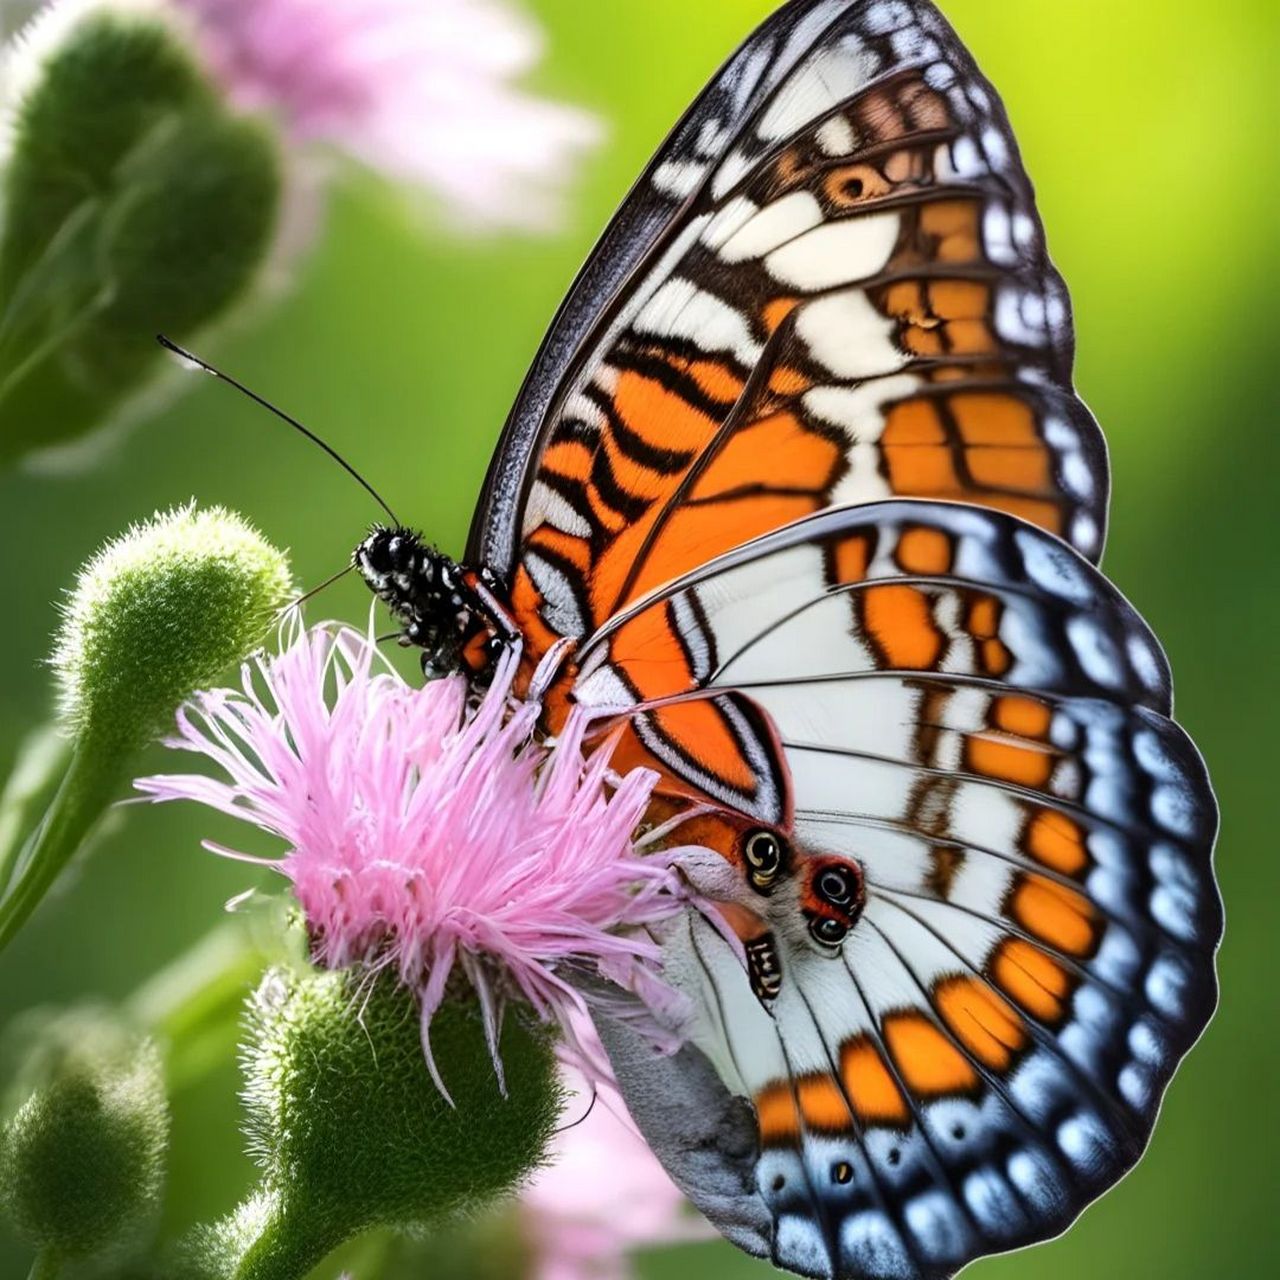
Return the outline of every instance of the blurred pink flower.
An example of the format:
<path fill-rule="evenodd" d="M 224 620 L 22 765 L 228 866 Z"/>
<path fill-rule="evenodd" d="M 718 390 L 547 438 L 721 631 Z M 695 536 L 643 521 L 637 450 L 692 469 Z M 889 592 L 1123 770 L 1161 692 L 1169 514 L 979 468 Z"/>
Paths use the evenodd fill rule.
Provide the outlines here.
<path fill-rule="evenodd" d="M 583 1121 L 562 1131 L 556 1138 L 549 1164 L 520 1196 L 520 1212 L 532 1258 L 528 1280 L 629 1280 L 633 1273 L 628 1254 L 634 1249 L 713 1238 L 715 1233 L 705 1219 L 694 1213 L 632 1124 L 619 1097 L 609 1083 L 595 1084 L 600 1096 Z M 592 1090 L 570 1067 L 566 1082 L 577 1091 L 577 1105 L 586 1110 Z M 603 1053 L 589 1024 L 578 1027 L 579 1040 Z"/>
<path fill-rule="evenodd" d="M 392 178 L 424 185 L 470 221 L 527 226 L 545 226 L 556 212 L 555 190 L 579 155 L 600 140 L 600 122 L 584 111 L 535 96 L 512 82 L 535 65 L 543 51 L 540 33 L 530 20 L 500 0 L 171 0 L 191 17 L 210 65 L 236 101 L 248 109 L 271 111 L 297 141 L 326 141 Z"/>
<path fill-rule="evenodd" d="M 289 879 L 308 923 L 315 961 L 330 967 L 392 965 L 421 998 L 424 1049 L 436 1083 L 445 1091 L 430 1052 L 428 1028 L 455 967 L 464 971 L 478 993 L 495 1058 L 502 1004 L 509 997 L 524 998 L 543 1019 L 560 1023 L 575 1060 L 595 1075 L 597 1056 L 579 1042 L 571 1016 L 585 1005 L 571 978 L 600 974 L 642 997 L 642 1003 L 605 983 L 657 1039 L 672 1039 L 682 1000 L 660 977 L 658 949 L 644 930 L 683 909 L 683 888 L 664 856 L 641 856 L 631 843 L 657 778 L 645 769 L 612 776 L 607 745 L 584 756 L 585 718 L 573 713 L 552 748 L 534 742 L 539 708 L 511 697 L 515 660 L 504 659 L 480 705 L 468 712 L 466 681 L 456 677 L 413 688 L 391 669 L 370 640 L 351 629 L 329 626 L 299 632 L 279 656 L 245 664 L 241 689 L 201 693 L 178 714 L 178 735 L 168 745 L 207 757 L 225 777 L 182 775 L 145 778 L 136 785 L 157 800 L 190 799 L 253 824 L 287 842 L 289 852 L 267 863 Z M 206 842 L 216 852 L 251 861 L 261 860 Z"/>

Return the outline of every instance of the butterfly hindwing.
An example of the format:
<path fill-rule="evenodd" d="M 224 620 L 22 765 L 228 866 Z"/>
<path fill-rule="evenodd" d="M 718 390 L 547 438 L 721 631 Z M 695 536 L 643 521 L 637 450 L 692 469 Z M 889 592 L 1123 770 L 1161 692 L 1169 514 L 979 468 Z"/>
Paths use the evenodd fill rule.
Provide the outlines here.
<path fill-rule="evenodd" d="M 776 997 L 761 999 L 722 932 L 691 916 L 666 940 L 667 963 L 702 1011 L 696 1041 L 732 1097 L 752 1102 L 760 1145 L 753 1190 L 775 1225 L 767 1243 L 776 1262 L 809 1275 L 946 1277 L 972 1258 L 1054 1235 L 1127 1170 L 1144 1149 L 1165 1083 L 1210 1016 L 1215 998 L 1213 956 L 1222 922 L 1209 861 L 1217 816 L 1203 765 L 1173 721 L 1166 661 L 1143 622 L 1095 569 L 1057 539 L 1004 514 L 912 500 L 825 512 L 737 550 L 653 594 L 587 642 L 575 697 L 618 713 L 623 690 L 645 686 L 633 714 L 642 722 L 665 707 L 743 699 L 755 709 L 757 750 L 777 753 L 790 788 L 784 811 L 798 860 L 835 857 L 857 864 L 865 878 L 866 908 L 837 951 L 815 946 L 781 914 L 770 918 L 783 979 Z M 682 666 L 627 638 L 650 623 L 699 631 L 678 637 L 677 649 L 701 657 Z M 696 757 L 704 737 L 673 745 Z M 637 681 L 630 666 L 659 657 Z M 662 765 L 688 780 L 673 754 Z"/>
<path fill-rule="evenodd" d="M 1046 255 L 1042 229 L 1003 109 L 950 28 L 928 3 L 794 0 L 763 25 L 699 99 L 624 205 L 569 296 L 517 402 L 474 523 L 469 557 L 508 579 L 516 615 L 536 656 L 558 636 L 586 634 L 645 591 L 738 544 L 828 506 L 903 496 L 955 499 L 1007 510 L 1060 534 L 1091 559 L 1100 552 L 1107 498 L 1106 462 L 1100 432 L 1071 387 L 1072 337 L 1066 289 Z"/>
<path fill-rule="evenodd" d="M 575 699 L 592 707 L 631 706 L 633 734 L 665 767 L 720 801 L 765 822 L 778 822 L 790 812 L 789 785 L 817 795 L 851 786 L 882 797 L 893 765 L 883 757 L 926 746 L 941 765 L 962 751 L 974 773 L 1034 778 L 1051 757 L 1049 746 L 1007 751 L 973 736 L 961 743 L 915 725 L 915 704 L 930 701 L 930 718 L 943 716 L 948 698 L 929 689 L 962 675 L 974 691 L 999 684 L 1043 693 L 1112 698 L 1167 711 L 1169 676 L 1155 639 L 1131 610 L 1099 611 L 1108 584 L 1061 544 L 1016 521 L 990 522 L 976 508 L 913 503 L 878 504 L 865 522 L 852 507 L 821 513 L 693 571 L 682 583 L 610 620 L 581 650 Z M 799 737 L 823 735 L 822 721 L 845 736 L 855 770 L 835 764 L 830 748 L 806 753 L 802 739 L 790 744 L 805 762 L 776 776 L 769 768 L 771 724 Z M 1011 702 L 986 714 L 1018 719 L 1018 708 Z M 694 700 L 680 695 L 719 688 L 726 693 Z M 892 680 L 872 680 L 881 670 L 897 673 Z M 892 794 L 905 804 L 904 780 Z M 834 684 L 834 673 L 857 678 Z"/>

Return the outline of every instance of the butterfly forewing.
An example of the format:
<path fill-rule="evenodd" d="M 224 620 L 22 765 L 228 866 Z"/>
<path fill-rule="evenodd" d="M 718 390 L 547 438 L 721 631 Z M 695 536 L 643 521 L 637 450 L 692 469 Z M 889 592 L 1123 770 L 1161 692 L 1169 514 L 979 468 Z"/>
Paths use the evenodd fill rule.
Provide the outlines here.
<path fill-rule="evenodd" d="M 1002 107 L 949 27 L 929 4 L 804 2 L 787 5 L 754 36 L 700 99 L 631 195 L 570 296 L 516 406 L 473 529 L 471 555 L 509 577 L 515 610 L 536 653 L 560 635 L 585 634 L 642 593 L 749 539 L 828 506 L 903 496 L 957 499 L 1012 512 L 1064 537 L 1092 559 L 1100 552 L 1107 497 L 1106 459 L 1097 426 L 1071 388 L 1072 338 L 1066 289 L 1047 258 L 1041 227 Z"/>

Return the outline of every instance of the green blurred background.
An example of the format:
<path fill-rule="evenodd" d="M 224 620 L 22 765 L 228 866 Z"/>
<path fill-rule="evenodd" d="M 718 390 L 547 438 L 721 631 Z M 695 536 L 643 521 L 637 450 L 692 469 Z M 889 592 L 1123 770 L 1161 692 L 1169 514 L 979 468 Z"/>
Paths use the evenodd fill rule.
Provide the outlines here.
<path fill-rule="evenodd" d="M 1279 1038 L 1275 939 L 1280 898 L 1274 798 L 1280 791 L 1273 725 L 1280 710 L 1278 524 L 1280 433 L 1276 345 L 1268 318 L 1278 280 L 1275 138 L 1280 11 L 1274 0 L 1208 5 L 1198 0 L 947 0 L 944 7 L 1005 99 L 1036 186 L 1054 257 L 1073 290 L 1079 333 L 1078 385 L 1108 433 L 1114 471 L 1111 537 L 1104 565 L 1162 636 L 1177 678 L 1178 714 L 1207 756 L 1225 816 L 1217 861 L 1228 914 L 1219 1016 L 1172 1086 L 1148 1158 L 1061 1241 L 973 1268 L 974 1277 L 1200 1280 L 1278 1274 L 1276 1141 Z M 427 232 L 372 182 L 348 181 L 332 204 L 322 242 L 288 295 L 218 350 L 222 363 L 321 432 L 433 538 L 460 552 L 474 498 L 507 408 L 555 306 L 604 221 L 674 119 L 739 39 L 773 6 L 762 0 L 528 0 L 550 36 L 537 88 L 593 108 L 609 123 L 609 142 L 588 162 L 561 232 L 551 238 L 459 239 Z M 227 390 L 209 382 L 77 472 L 0 477 L 0 539 L 6 566 L 0 669 L 0 769 L 50 705 L 45 656 L 57 597 L 86 554 L 133 519 L 192 496 L 240 509 L 293 554 L 301 581 L 312 584 L 340 567 L 375 510 L 357 487 L 313 449 Z M 124 814 L 80 875 L 49 901 L 0 963 L 0 1019 L 43 1002 L 122 998 L 207 930 L 247 873 L 198 850 L 204 817 L 177 807 Z M 178 1096 L 168 1217 L 174 1225 L 225 1212 L 252 1178 L 237 1132 L 236 1071 L 229 1063 Z M 768 1269 L 711 1243 L 643 1257 L 640 1270 L 649 1280 L 762 1276 Z M 323 597 L 323 612 L 360 621 L 368 602 L 349 582 Z M 1 1241 L 0 1276 L 25 1274 L 22 1252 Z"/>

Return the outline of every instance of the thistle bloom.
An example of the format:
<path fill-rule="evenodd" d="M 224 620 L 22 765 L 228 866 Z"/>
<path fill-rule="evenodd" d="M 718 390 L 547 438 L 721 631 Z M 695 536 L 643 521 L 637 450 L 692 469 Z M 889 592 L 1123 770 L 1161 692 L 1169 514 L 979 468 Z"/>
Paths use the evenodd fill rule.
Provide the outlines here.
<path fill-rule="evenodd" d="M 508 225 L 545 226 L 554 212 L 553 190 L 576 156 L 599 140 L 600 124 L 588 113 L 523 92 L 511 82 L 536 64 L 541 54 L 541 35 L 530 22 L 498 0 L 172 0 L 192 17 L 208 62 L 235 102 L 250 110 L 272 112 L 296 141 L 328 143 L 393 178 L 426 186 L 469 220 Z"/>
<path fill-rule="evenodd" d="M 138 787 L 159 800 L 191 799 L 255 824 L 288 843 L 288 853 L 267 863 L 289 879 L 307 921 L 315 960 L 329 968 L 391 966 L 420 997 L 424 1048 L 436 1085 L 445 1088 L 430 1052 L 429 1026 L 456 972 L 466 974 L 479 997 L 494 1062 L 503 1001 L 515 995 L 564 1029 L 566 1043 L 587 1066 L 594 1060 L 575 1032 L 570 1015 L 584 1006 L 573 976 L 601 975 L 638 993 L 657 1016 L 645 1024 L 673 1033 L 680 997 L 661 980 L 658 949 L 645 931 L 683 909 L 682 891 L 666 857 L 643 857 L 632 844 L 657 778 L 647 770 L 612 776 L 607 745 L 584 754 L 585 718 L 573 713 L 553 747 L 533 742 L 538 706 L 511 698 L 514 660 L 504 659 L 478 708 L 467 710 L 468 686 L 460 676 L 412 688 L 389 668 L 370 640 L 349 629 L 329 626 L 298 633 L 279 656 L 245 664 L 242 689 L 202 693 L 180 713 L 174 747 L 208 757 L 224 777 L 168 776 L 141 780 Z M 207 847 L 236 858 L 249 856 L 209 843 Z"/>

